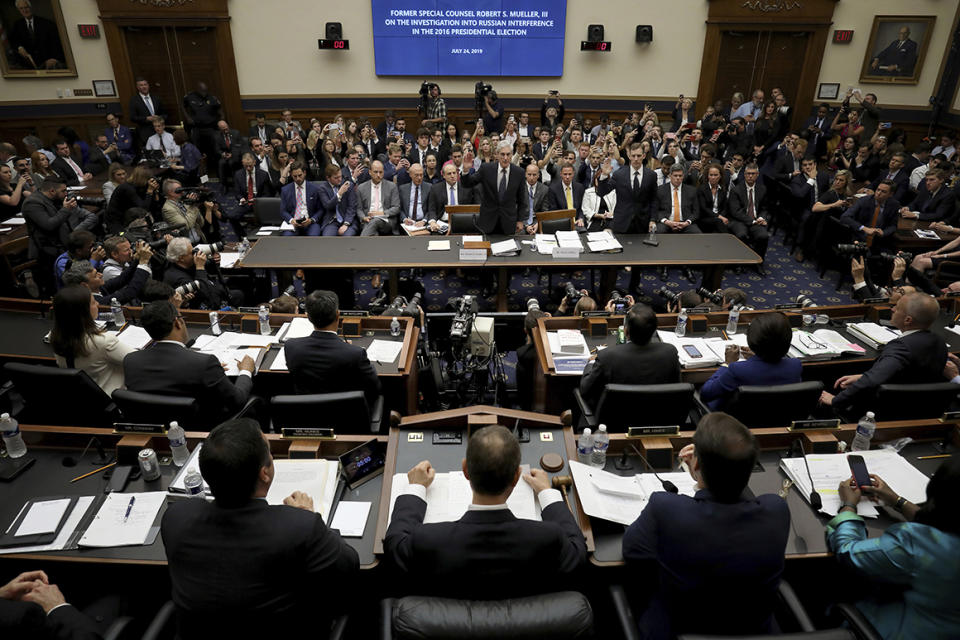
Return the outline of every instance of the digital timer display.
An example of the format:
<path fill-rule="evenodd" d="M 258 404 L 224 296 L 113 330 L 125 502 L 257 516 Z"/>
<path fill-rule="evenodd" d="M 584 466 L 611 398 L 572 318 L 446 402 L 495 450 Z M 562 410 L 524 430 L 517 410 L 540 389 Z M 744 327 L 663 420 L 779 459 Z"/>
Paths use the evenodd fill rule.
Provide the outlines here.
<path fill-rule="evenodd" d="M 349 50 L 349 40 L 337 39 L 318 39 L 318 48 L 322 50 Z"/>
<path fill-rule="evenodd" d="M 610 51 L 612 47 L 612 42 L 608 41 L 581 41 L 581 51 Z"/>

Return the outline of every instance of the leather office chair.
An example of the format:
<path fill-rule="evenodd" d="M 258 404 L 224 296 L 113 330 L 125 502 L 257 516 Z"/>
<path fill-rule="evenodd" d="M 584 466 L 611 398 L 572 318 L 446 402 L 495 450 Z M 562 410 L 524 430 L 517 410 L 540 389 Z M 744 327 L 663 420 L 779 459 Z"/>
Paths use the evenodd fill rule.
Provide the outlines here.
<path fill-rule="evenodd" d="M 792 421 L 806 419 L 817 406 L 824 384 L 818 380 L 784 385 L 762 386 L 742 386 L 733 396 L 724 411 L 735 417 L 749 428 L 789 426 Z"/>
<path fill-rule="evenodd" d="M 535 213 L 537 224 L 537 233 L 552 235 L 557 231 L 570 231 L 576 229 L 575 223 L 576 209 L 565 209 L 540 212 Z"/>
<path fill-rule="evenodd" d="M 274 396 L 270 401 L 270 416 L 275 431 L 284 428 L 333 428 L 337 434 L 375 434 L 380 432 L 383 421 L 384 396 L 378 396 L 373 406 L 369 407 L 362 391 L 353 391 L 323 394 L 285 395 Z"/>
<path fill-rule="evenodd" d="M 176 636 L 176 607 L 173 601 L 167 601 L 157 613 L 144 633 L 140 640 L 175 640 Z M 330 634 L 326 636 L 326 640 L 342 640 L 349 617 L 345 615 L 334 620 Z"/>
<path fill-rule="evenodd" d="M 177 421 L 181 427 L 187 428 L 196 427 L 202 430 L 208 430 L 216 425 L 199 425 L 199 403 L 195 398 L 171 396 L 138 392 L 123 389 L 119 389 L 113 392 L 113 397 L 127 421 L 148 424 L 168 424 L 172 421 Z"/>
<path fill-rule="evenodd" d="M 581 414 L 581 426 L 595 428 L 600 424 L 606 424 L 609 433 L 625 432 L 628 426 L 685 425 L 696 420 L 691 420 L 690 413 L 694 406 L 694 385 L 690 383 L 672 383 L 668 384 L 642 385 L 612 384 L 606 385 L 595 408 L 589 407 L 577 388 L 573 392 Z M 643 407 L 642 411 L 638 411 L 638 407 Z"/>
<path fill-rule="evenodd" d="M 66 369 L 53 366 L 16 363 L 5 363 L 2 368 L 9 380 L 4 390 L 11 398 L 10 413 L 21 422 L 39 424 L 96 427 L 108 427 L 121 418 L 115 402 L 81 369 Z"/>
<path fill-rule="evenodd" d="M 448 221 L 449 225 L 447 235 L 476 235 L 481 233 L 477 227 L 478 213 L 470 212 L 448 212 Z"/>
<path fill-rule="evenodd" d="M 912 384 L 885 384 L 880 386 L 877 393 L 875 414 L 877 420 L 887 421 L 913 419 L 939 418 L 957 398 L 960 386 L 949 382 L 940 383 Z"/>
<path fill-rule="evenodd" d="M 260 226 L 275 226 L 280 225 L 283 221 L 281 214 L 281 198 L 277 197 L 259 197 L 254 200 L 253 212 Z"/>
<path fill-rule="evenodd" d="M 381 640 L 419 640 L 456 638 L 466 640 L 493 638 L 570 640 L 593 637 L 593 614 L 588 599 L 580 593 L 567 591 L 520 598 L 494 601 L 478 601 L 412 596 L 396 599 L 386 599 L 381 602 Z"/>

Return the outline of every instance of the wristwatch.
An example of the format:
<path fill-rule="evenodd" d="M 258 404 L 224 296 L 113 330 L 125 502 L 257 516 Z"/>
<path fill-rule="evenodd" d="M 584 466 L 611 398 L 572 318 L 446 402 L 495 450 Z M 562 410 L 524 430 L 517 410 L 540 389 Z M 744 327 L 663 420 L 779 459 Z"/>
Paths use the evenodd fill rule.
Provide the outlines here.
<path fill-rule="evenodd" d="M 894 508 L 897 512 L 902 513 L 904 505 L 908 501 L 902 496 L 895 501 Z"/>
<path fill-rule="evenodd" d="M 846 507 L 851 508 L 856 514 L 857 510 L 857 505 L 853 503 L 842 503 L 840 509 L 842 509 Z"/>

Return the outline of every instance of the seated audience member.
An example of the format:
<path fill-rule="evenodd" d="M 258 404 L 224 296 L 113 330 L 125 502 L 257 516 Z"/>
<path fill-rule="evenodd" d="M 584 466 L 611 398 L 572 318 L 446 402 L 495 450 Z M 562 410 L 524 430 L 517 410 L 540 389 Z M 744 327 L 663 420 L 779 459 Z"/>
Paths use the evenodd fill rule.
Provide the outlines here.
<path fill-rule="evenodd" d="M 86 640 L 99 640 L 102 636 L 95 622 L 68 603 L 58 586 L 50 583 L 46 574 L 41 569 L 22 573 L 0 588 L 0 634 L 9 640 L 31 639 Z"/>
<path fill-rule="evenodd" d="M 408 172 L 412 182 L 399 186 L 400 207 L 399 216 L 402 224 L 423 227 L 428 224 L 429 199 L 432 185 L 424 181 L 424 171 L 422 166 L 418 164 L 412 164 Z"/>
<path fill-rule="evenodd" d="M 750 163 L 743 168 L 741 181 L 730 192 L 728 203 L 729 216 L 731 220 L 728 227 L 732 233 L 756 251 L 764 259 L 770 237 L 767 227 L 767 189 L 758 181 L 759 170 L 756 164 Z"/>
<path fill-rule="evenodd" d="M 206 242 L 214 237 L 215 218 L 221 215 L 216 208 L 216 203 L 208 200 L 202 203 L 202 208 L 196 204 L 197 197 L 195 193 L 190 193 L 185 196 L 177 190 L 182 188 L 181 182 L 173 179 L 168 179 L 163 182 L 163 190 L 166 200 L 163 205 L 162 212 L 163 220 L 172 227 L 182 228 L 181 233 L 193 243 Z"/>
<path fill-rule="evenodd" d="M 173 287 L 177 288 L 195 281 L 199 283 L 199 290 L 193 294 L 193 304 L 189 304 L 190 308 L 204 307 L 208 309 L 220 309 L 225 305 L 240 306 L 243 293 L 228 289 L 221 281 L 219 272 L 213 273 L 207 267 L 207 262 L 210 257 L 204 252 L 195 249 L 187 238 L 173 238 L 167 245 L 166 257 L 168 262 L 162 281 Z M 216 268 L 215 261 L 211 267 Z"/>
<path fill-rule="evenodd" d="M 241 160 L 241 167 L 234 175 L 234 196 L 238 202 L 238 206 L 227 216 L 239 238 L 243 238 L 246 234 L 242 222 L 243 217 L 253 212 L 253 204 L 258 197 L 268 197 L 275 196 L 275 191 L 269 173 L 257 168 L 255 158 L 252 153 L 243 153 Z"/>
<path fill-rule="evenodd" d="M 932 149 L 931 155 L 943 154 L 947 160 L 952 160 L 956 150 L 955 144 L 956 136 L 950 131 L 941 134 L 940 144 Z"/>
<path fill-rule="evenodd" d="M 104 198 L 108 206 L 111 199 L 117 187 L 125 182 L 127 177 L 127 172 L 126 167 L 118 163 L 112 163 L 107 170 L 108 179 L 103 185 L 102 189 Z"/>
<path fill-rule="evenodd" d="M 33 191 L 32 178 L 29 173 L 17 173 L 15 179 L 13 170 L 3 163 L 0 167 L 0 221 L 4 221 L 20 213 L 23 202 Z"/>
<path fill-rule="evenodd" d="M 729 187 L 723 183 L 723 167 L 718 163 L 710 163 L 704 167 L 703 175 L 705 178 L 696 189 L 696 205 L 698 209 L 697 225 L 704 233 L 724 233 L 730 230 L 730 220 L 727 216 L 728 211 Z"/>
<path fill-rule="evenodd" d="M 66 251 L 58 256 L 54 265 L 55 280 L 57 289 L 63 286 L 62 275 L 74 261 L 85 260 L 90 260 L 94 267 L 99 267 L 107 255 L 103 247 L 93 248 L 97 237 L 89 231 L 83 230 L 74 230 L 67 236 Z"/>
<path fill-rule="evenodd" d="M 168 161 L 175 161 L 180 158 L 181 150 L 174 140 L 173 135 L 165 130 L 165 122 L 161 119 L 155 119 L 152 125 L 154 132 L 147 140 L 144 149 L 146 151 L 158 151 L 162 152 L 164 159 Z"/>
<path fill-rule="evenodd" d="M 181 153 L 179 160 L 171 164 L 171 168 L 175 171 L 175 175 L 185 184 L 191 186 L 195 186 L 200 183 L 199 176 L 200 164 L 203 158 L 202 154 L 195 144 L 190 140 L 186 130 L 179 129 L 174 132 L 173 137 L 175 143 L 180 147 Z M 224 181 L 221 185 L 225 185 Z"/>
<path fill-rule="evenodd" d="M 95 146 L 91 149 L 89 161 L 84 166 L 84 170 L 94 176 L 102 173 L 108 169 L 111 165 L 119 161 L 120 156 L 116 146 L 108 142 L 107 138 L 103 133 L 95 137 Z"/>
<path fill-rule="evenodd" d="M 869 188 L 862 191 L 876 190 L 877 185 L 884 181 L 888 181 L 892 183 L 892 197 L 898 202 L 906 202 L 906 199 L 910 192 L 909 187 L 909 179 L 910 175 L 908 171 L 904 170 L 907 155 L 901 151 L 892 155 L 888 163 L 888 170 L 880 174 Z"/>
<path fill-rule="evenodd" d="M 129 128 L 120 124 L 118 115 L 113 113 L 108 113 L 106 117 L 106 127 L 104 131 L 108 144 L 112 145 L 119 151 L 120 161 L 126 164 L 132 163 L 136 151 L 133 140 L 133 136 Z"/>
<path fill-rule="evenodd" d="M 949 176 L 943 170 L 936 169 L 927 172 L 924 178 L 925 189 L 919 193 L 909 207 L 905 206 L 900 209 L 901 217 L 928 221 L 943 221 L 953 217 L 956 205 L 956 196 L 953 190 L 946 186 L 946 182 Z"/>
<path fill-rule="evenodd" d="M 57 158 L 49 165 L 61 178 L 65 182 L 67 186 L 78 186 L 87 181 L 91 180 L 93 176 L 91 173 L 83 171 L 79 165 L 71 156 L 71 150 L 69 145 L 66 140 L 60 139 L 54 141 L 54 146 Z"/>
<path fill-rule="evenodd" d="M 790 527 L 790 511 L 785 501 L 773 493 L 748 498 L 743 495 L 759 452 L 754 436 L 743 424 L 725 413 L 715 412 L 701 418 L 692 441 L 680 454 L 697 484 L 695 497 L 663 491 L 654 492 L 639 518 L 629 526 L 622 540 L 623 558 L 628 562 L 654 563 L 659 572 L 659 588 L 640 620 L 640 629 L 645 638 L 672 638 L 679 634 L 767 634 L 776 630 L 772 614 L 783 569 L 785 549 Z M 690 603 L 697 603 L 696 615 L 691 615 Z"/>
<path fill-rule="evenodd" d="M 141 325 L 155 342 L 145 349 L 129 354 L 123 361 L 125 383 L 129 390 L 153 394 L 197 398 L 200 409 L 200 421 L 212 424 L 230 416 L 242 408 L 250 395 L 255 362 L 246 354 L 238 364 L 239 374 L 234 383 L 228 379 L 219 361 L 214 355 L 191 350 L 184 345 L 190 340 L 185 321 L 173 304 L 167 301 L 157 301 L 144 306 L 141 316 Z"/>
<path fill-rule="evenodd" d="M 474 191 L 460 183 L 456 167 L 449 163 L 442 168 L 442 173 L 444 181 L 431 188 L 428 213 L 430 230 L 435 232 L 439 230 L 439 222 L 448 222 L 448 217 L 445 209 L 447 205 L 459 205 L 472 204 L 476 202 Z"/>
<path fill-rule="evenodd" d="M 306 170 L 302 163 L 292 163 L 290 171 L 291 182 L 285 185 L 281 191 L 281 216 L 294 227 L 294 231 L 285 231 L 284 235 L 296 235 L 319 236 L 322 230 L 320 222 L 323 211 L 321 204 L 320 193 L 323 188 L 318 188 L 315 184 L 306 180 Z M 338 174 L 340 168 L 333 167 Z"/>
<path fill-rule="evenodd" d="M 559 492 L 551 488 L 549 474 L 535 467 L 523 477 L 536 494 L 542 510 L 542 522 L 516 518 L 506 503 L 521 475 L 521 452 L 516 436 L 503 426 L 493 425 L 478 430 L 470 437 L 462 469 L 472 489 L 472 503 L 461 519 L 451 522 L 424 524 L 427 489 L 434 479 L 435 471 L 429 461 L 422 461 L 407 472 L 409 485 L 396 501 L 384 544 L 385 556 L 408 577 L 407 586 L 418 593 L 470 599 L 499 599 L 559 590 L 586 561 L 586 548 L 583 536 Z"/>
<path fill-rule="evenodd" d="M 853 477 L 841 483 L 838 488 L 842 505 L 837 515 L 827 525 L 827 538 L 829 547 L 841 565 L 855 570 L 860 585 L 878 584 L 895 588 L 899 596 L 891 598 L 889 594 L 857 601 L 855 605 L 883 638 L 960 638 L 960 610 L 956 606 L 956 594 L 960 581 L 960 458 L 943 461 L 926 487 L 926 502 L 920 507 L 897 495 L 880 477 L 871 474 L 872 486 L 858 487 Z M 864 496 L 902 513 L 907 522 L 893 524 L 878 537 L 868 537 L 864 521 L 857 513 L 857 504 Z"/>
<path fill-rule="evenodd" d="M 856 240 L 864 241 L 873 246 L 875 250 L 879 249 L 886 239 L 891 237 L 896 231 L 900 205 L 892 196 L 892 184 L 887 181 L 883 181 L 877 186 L 873 195 L 861 197 L 841 216 L 841 222 L 852 230 Z"/>
<path fill-rule="evenodd" d="M 314 290 L 306 297 L 306 312 L 315 330 L 310 336 L 292 339 L 285 343 L 285 351 L 289 371 L 293 379 L 294 387 L 298 393 L 330 393 L 348 391 L 364 391 L 368 406 L 372 406 L 380 392 L 380 383 L 376 372 L 362 347 L 348 344 L 337 335 L 339 320 L 338 296 L 332 291 Z"/>
<path fill-rule="evenodd" d="M 670 174 L 670 182 L 659 187 L 656 192 L 658 205 L 657 212 L 650 222 L 656 222 L 656 233 L 680 233 L 695 234 L 702 232 L 696 223 L 699 217 L 696 190 L 691 186 L 684 184 L 684 171 L 681 166 L 673 165 Z"/>
<path fill-rule="evenodd" d="M 935 298 L 922 293 L 913 292 L 903 296 L 897 302 L 891 318 L 891 324 L 903 332 L 902 336 L 888 343 L 883 349 L 871 368 L 866 373 L 843 376 L 836 381 L 835 388 L 842 390 L 834 396 L 826 391 L 822 392 L 821 403 L 834 407 L 835 412 L 851 420 L 859 419 L 870 408 L 880 385 L 904 383 L 914 384 L 940 382 L 946 361 L 947 347 L 942 337 L 930 331 L 940 312 L 940 307 Z"/>
<path fill-rule="evenodd" d="M 108 236 L 104 241 L 102 248 L 106 256 L 102 271 L 104 282 L 108 282 L 122 273 L 131 261 L 133 256 L 133 248 L 130 241 L 127 237 L 119 235 Z"/>
<path fill-rule="evenodd" d="M 115 234 L 124 230 L 126 212 L 132 208 L 142 208 L 155 214 L 160 212 L 161 202 L 160 195 L 161 191 L 159 181 L 151 175 L 149 168 L 145 164 L 135 166 L 126 181 L 118 185 L 111 197 L 104 215 L 104 225 L 108 234 Z"/>
<path fill-rule="evenodd" d="M 314 500 L 322 498 L 295 491 L 279 505 L 269 505 L 265 499 L 276 474 L 269 446 L 255 421 L 248 419 L 226 421 L 209 432 L 199 456 L 199 469 L 215 500 L 183 500 L 168 506 L 160 523 L 177 613 L 178 637 L 188 640 L 221 637 L 295 637 L 303 634 L 326 639 L 332 618 L 341 612 L 335 593 L 349 592 L 348 583 L 359 567 L 357 552 L 326 526 L 320 513 L 315 512 Z"/>
<path fill-rule="evenodd" d="M 657 320 L 653 309 L 643 304 L 634 304 L 624 318 L 625 343 L 612 346 L 599 352 L 594 362 L 586 367 L 580 383 L 581 394 L 589 406 L 595 407 L 606 384 L 651 384 L 674 383 L 680 381 L 680 366 L 677 351 L 673 345 L 650 341 L 657 328 Z"/>
<path fill-rule="evenodd" d="M 102 275 L 89 260 L 74 261 L 69 268 L 63 273 L 63 282 L 64 286 L 79 284 L 86 286 L 91 292 L 99 304 L 109 305 L 115 297 L 120 304 L 131 304 L 137 301 L 140 292 L 146 282 L 152 274 L 149 262 L 153 255 L 152 250 L 149 245 L 141 244 L 136 251 L 137 264 L 128 266 L 120 275 L 112 279 L 109 283 L 105 283 Z"/>
<path fill-rule="evenodd" d="M 319 208 L 315 217 L 319 231 L 314 234 L 311 226 L 308 231 L 308 235 L 338 236 L 355 236 L 358 232 L 357 210 L 358 206 L 357 190 L 352 182 L 343 180 L 341 169 L 334 165 L 328 165 L 325 171 L 326 180 L 319 185 Z"/>
<path fill-rule="evenodd" d="M 124 385 L 123 364 L 124 357 L 136 350 L 95 324 L 99 311 L 97 300 L 88 288 L 80 285 L 72 285 L 59 290 L 53 301 L 53 314 L 54 324 L 50 338 L 58 367 L 82 369 L 108 395 Z"/>
<path fill-rule="evenodd" d="M 370 180 L 360 183 L 356 188 L 357 200 L 357 224 L 362 227 L 361 236 L 383 235 L 394 235 L 399 229 L 400 200 L 397 184 L 383 180 L 384 168 L 380 161 L 376 160 L 371 163 L 369 172 Z"/>
<path fill-rule="evenodd" d="M 752 353 L 746 360 L 734 362 L 725 367 L 720 367 L 703 386 L 700 391 L 700 397 L 712 411 L 722 410 L 736 391 L 743 385 L 758 385 L 767 386 L 800 383 L 802 365 L 799 359 L 785 357 L 791 345 L 792 329 L 785 315 L 781 313 L 764 313 L 756 316 L 751 320 L 747 334 L 749 348 Z"/>
<path fill-rule="evenodd" d="M 49 178 L 42 183 L 39 190 L 35 192 L 24 201 L 22 212 L 26 222 L 27 232 L 30 239 L 28 252 L 29 258 L 37 260 L 37 267 L 33 270 L 36 281 L 44 294 L 51 294 L 54 290 L 54 264 L 58 255 L 64 251 L 68 235 L 72 230 L 88 228 L 86 212 L 78 206 L 75 198 L 68 198 L 66 185 L 61 181 Z M 84 222 L 77 224 L 72 223 L 82 218 Z M 95 223 L 96 216 L 91 214 Z"/>

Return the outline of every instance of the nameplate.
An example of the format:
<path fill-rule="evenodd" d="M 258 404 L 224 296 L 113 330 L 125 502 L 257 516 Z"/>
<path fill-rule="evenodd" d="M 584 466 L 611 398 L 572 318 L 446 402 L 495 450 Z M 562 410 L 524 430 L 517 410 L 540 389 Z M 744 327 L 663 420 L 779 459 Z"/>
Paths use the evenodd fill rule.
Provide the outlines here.
<path fill-rule="evenodd" d="M 715 309 L 711 307 L 707 306 L 699 306 L 687 309 L 687 314 L 703 314 L 717 312 L 721 309 Z"/>
<path fill-rule="evenodd" d="M 462 444 L 462 431 L 434 431 L 432 435 L 432 444 L 437 445 L 445 445 L 449 444 L 454 445 L 458 445 Z"/>
<path fill-rule="evenodd" d="M 569 260 L 577 260 L 580 256 L 581 249 L 577 247 L 552 247 L 552 256 L 554 259 Z"/>
<path fill-rule="evenodd" d="M 114 433 L 119 434 L 137 434 L 160 435 L 166 435 L 167 431 L 165 425 L 161 424 L 125 423 L 114 423 Z"/>
<path fill-rule="evenodd" d="M 646 426 L 628 427 L 626 436 L 629 438 L 635 438 L 647 436 L 672 435 L 679 435 L 679 425 L 672 425 L 668 426 Z"/>
<path fill-rule="evenodd" d="M 889 303 L 889 297 L 873 297 L 871 298 L 865 298 L 861 303 L 865 304 Z"/>
<path fill-rule="evenodd" d="M 944 413 L 942 417 L 940 418 L 940 422 L 951 422 L 960 421 L 960 411 L 949 411 Z"/>
<path fill-rule="evenodd" d="M 792 431 L 825 430 L 835 430 L 840 428 L 840 419 L 811 419 L 809 420 L 798 420 L 792 421 L 788 429 Z"/>
<path fill-rule="evenodd" d="M 488 241 L 464 240 L 463 243 L 463 249 L 482 249 L 488 251 L 491 249 L 491 243 Z"/>
<path fill-rule="evenodd" d="M 318 439 L 331 440 L 337 438 L 333 428 L 320 428 L 300 427 L 298 428 L 281 428 L 281 437 L 284 439 Z"/>
<path fill-rule="evenodd" d="M 581 312 L 581 316 L 585 318 L 605 318 L 614 315 L 610 312 L 605 310 L 594 310 L 592 311 L 585 311 Z"/>
<path fill-rule="evenodd" d="M 472 261 L 485 262 L 487 258 L 487 249 L 471 249 L 461 248 L 459 251 L 459 260 L 464 261 Z"/>
<path fill-rule="evenodd" d="M 352 317 L 369 317 L 369 312 L 365 310 L 340 310 L 339 314 L 341 318 Z"/>
<path fill-rule="evenodd" d="M 795 309 L 801 309 L 803 308 L 802 304 L 798 303 L 784 303 L 775 305 L 774 309 L 778 310 Z"/>

